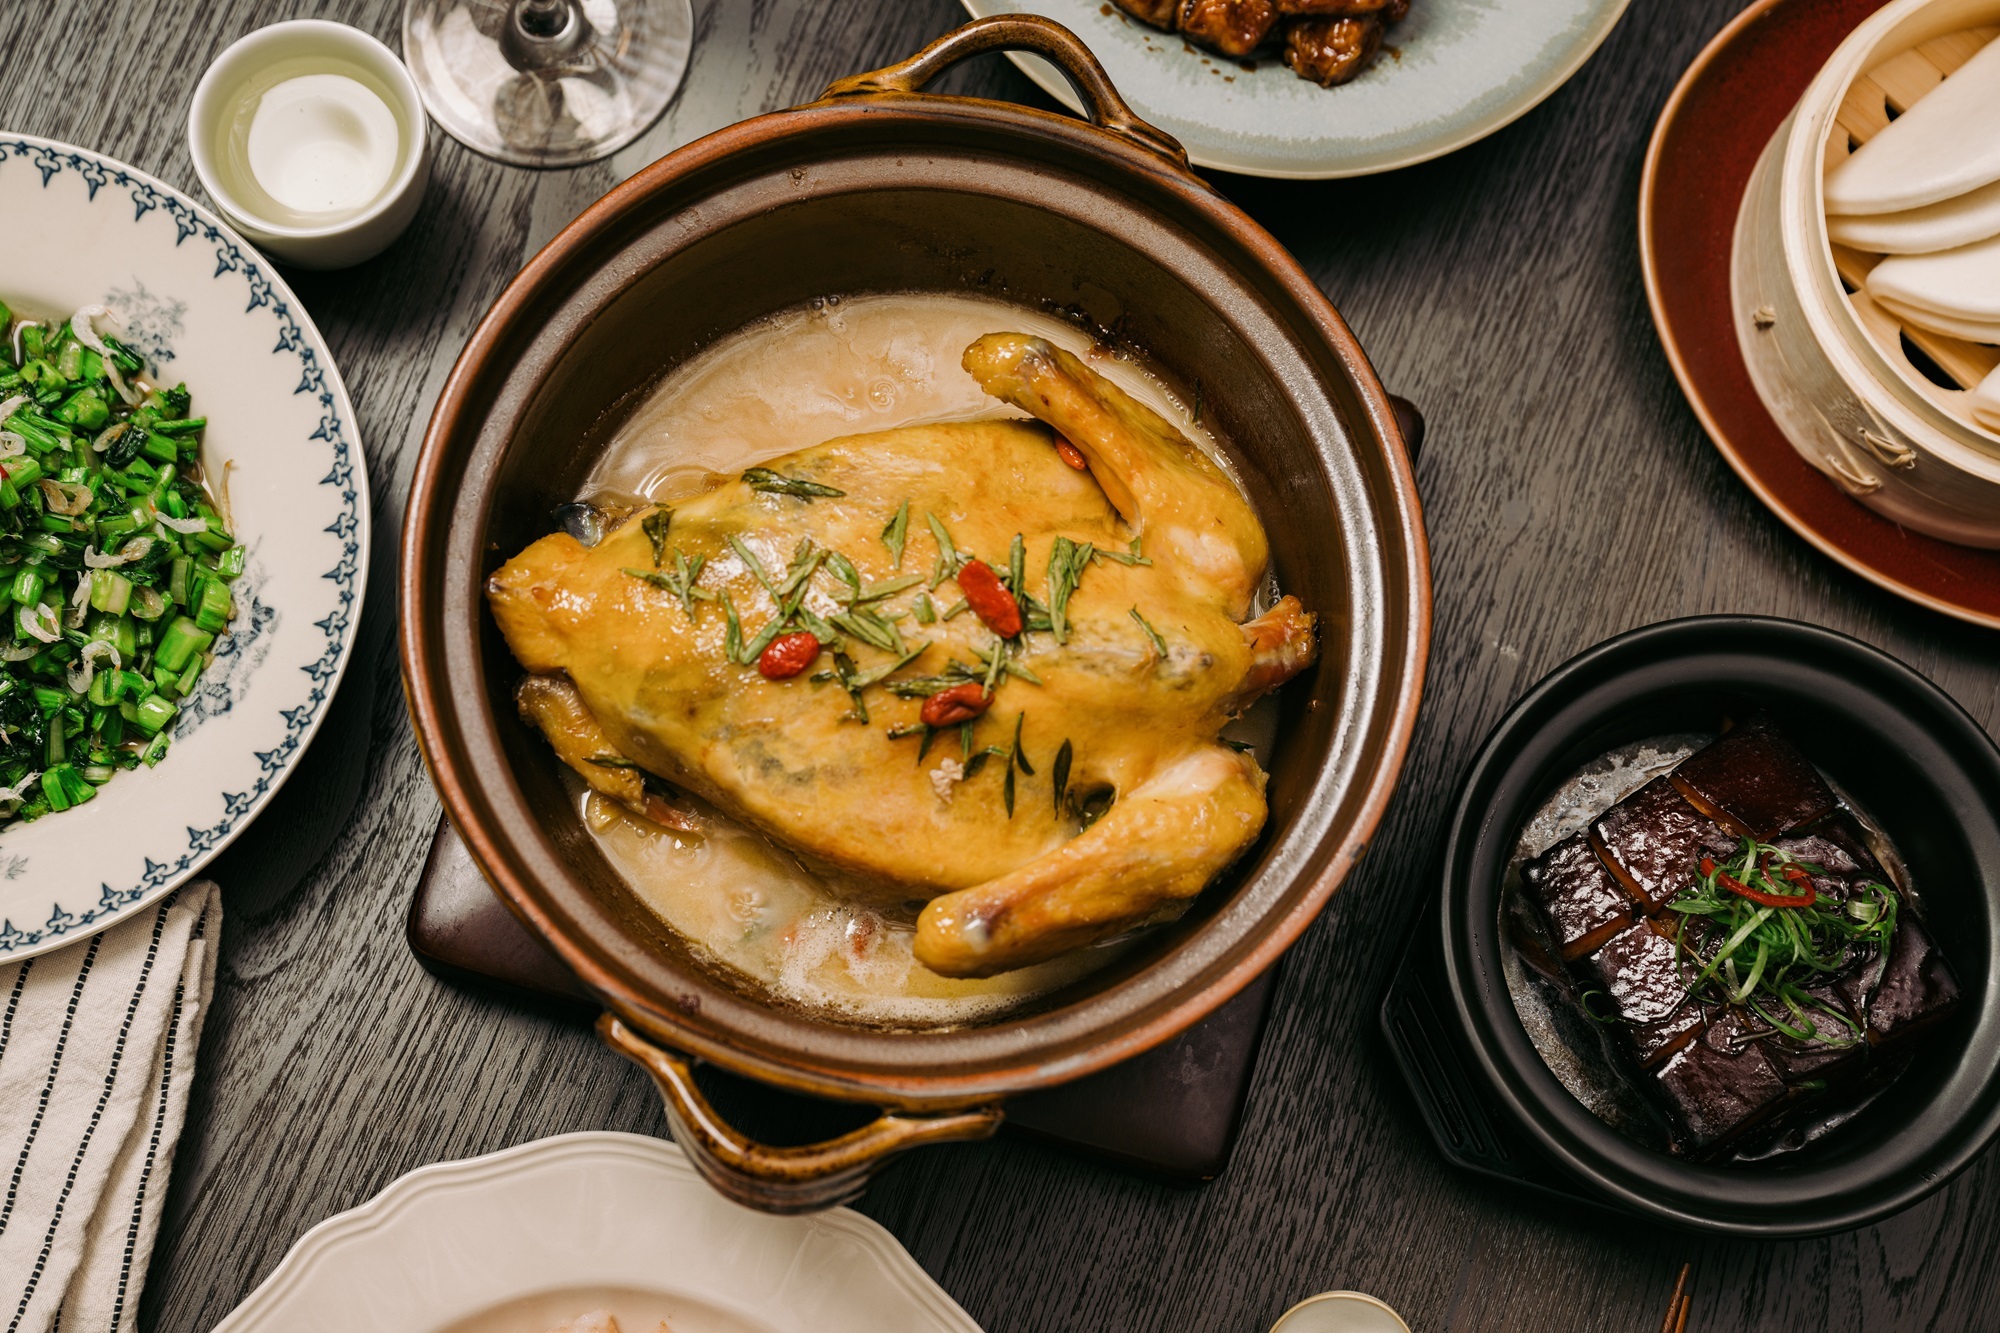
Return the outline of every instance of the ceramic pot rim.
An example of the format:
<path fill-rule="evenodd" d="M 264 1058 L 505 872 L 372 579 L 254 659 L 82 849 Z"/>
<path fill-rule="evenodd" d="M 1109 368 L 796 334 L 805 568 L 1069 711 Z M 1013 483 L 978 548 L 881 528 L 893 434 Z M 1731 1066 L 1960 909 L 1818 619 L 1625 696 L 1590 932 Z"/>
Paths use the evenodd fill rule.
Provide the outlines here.
<path fill-rule="evenodd" d="M 1366 846 L 1394 788 L 1409 744 L 1428 651 L 1430 600 L 1427 550 L 1411 468 L 1387 396 L 1357 344 L 1326 298 L 1275 240 L 1193 176 L 1156 153 L 1068 118 L 1007 104 L 920 94 L 888 94 L 826 102 L 760 117 L 715 133 L 654 163 L 598 201 L 545 247 L 499 297 L 456 363 L 440 396 L 417 467 L 405 528 L 400 589 L 406 693 L 423 752 L 448 813 L 480 867 L 510 906 L 615 1012 L 663 1041 L 743 1073 L 821 1095 L 922 1106 L 961 1105 L 1072 1079 L 1141 1053 L 1208 1015 L 1269 966 L 1314 918 Z M 685 1020 L 670 996 L 653 993 L 631 973 L 573 940 L 482 815 L 478 774 L 461 771 L 456 722 L 439 655 L 456 630 L 432 630 L 425 616 L 449 576 L 426 568 L 425 535 L 460 503 L 444 455 L 452 438 L 475 433 L 486 406 L 480 381 L 508 359 L 523 313 L 573 277 L 572 265 L 591 262 L 586 250 L 643 212 L 649 199 L 740 154 L 816 133 L 868 125 L 950 126 L 954 121 L 1007 132 L 1023 141 L 1094 159 L 1099 169 L 1145 179 L 1247 254 L 1346 373 L 1364 415 L 1349 427 L 1379 451 L 1389 493 L 1373 515 L 1389 548 L 1379 554 L 1398 634 L 1381 648 L 1373 711 L 1361 733 L 1379 746 L 1360 767 L 1345 800 L 1355 810 L 1338 847 L 1318 847 L 1296 878 L 1311 880 L 1304 893 L 1289 892 L 1279 912 L 1259 924 L 1252 943 L 1176 979 L 1163 998 L 1128 1003 L 1127 1012 L 1106 1015 L 1083 1048 L 1058 1059 L 1019 1057 L 999 1068 L 894 1070 L 745 1050 Z M 944 1035 L 963 1042 L 1016 1025 L 1003 1022 Z M 868 1034 L 878 1039 L 922 1041 L 926 1034 Z M 1079 1011 L 1102 1006 L 1110 992 L 1080 1002 Z"/>

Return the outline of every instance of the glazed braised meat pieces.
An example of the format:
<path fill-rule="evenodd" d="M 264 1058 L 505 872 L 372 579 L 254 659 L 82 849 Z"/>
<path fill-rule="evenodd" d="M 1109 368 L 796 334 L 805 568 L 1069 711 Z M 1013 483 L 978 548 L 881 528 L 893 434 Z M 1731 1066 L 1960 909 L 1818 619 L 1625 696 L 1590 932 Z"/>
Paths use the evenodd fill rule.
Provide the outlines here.
<path fill-rule="evenodd" d="M 1814 825 L 1807 833 L 1773 839 L 1771 844 L 1801 862 L 1815 868 L 1809 876 L 1820 898 L 1844 904 L 1858 886 L 1871 882 L 1888 883 L 1890 878 L 1867 847 L 1865 833 L 1851 815 L 1839 810 Z"/>
<path fill-rule="evenodd" d="M 1523 866 L 1524 884 L 1542 910 L 1563 959 L 1569 961 L 1596 951 L 1633 920 L 1634 905 L 1583 835 L 1574 835 Z"/>
<path fill-rule="evenodd" d="M 1166 31 L 1178 31 L 1191 42 L 1228 57 L 1242 60 L 1275 41 L 1282 44 L 1282 61 L 1301 77 L 1328 86 L 1347 82 L 1369 66 L 1383 45 L 1385 26 L 1401 21 L 1409 12 L 1410 0 L 1115 0 L 1121 10 L 1143 22 Z"/>
<path fill-rule="evenodd" d="M 1716 960 L 1730 931 L 1717 918 L 1674 910 L 1673 902 L 1703 879 L 1702 862 L 1742 867 L 1746 837 L 1764 845 L 1757 864 L 1791 866 L 1782 880 L 1796 896 L 1809 881 L 1816 906 L 1839 914 L 1881 911 L 1893 880 L 1870 848 L 1869 836 L 1812 765 L 1768 719 L 1754 716 L 1607 810 L 1586 833 L 1566 838 L 1523 866 L 1523 885 L 1570 973 L 1578 999 L 1607 1029 L 1671 1116 L 1682 1152 L 1717 1157 L 1755 1129 L 1777 1127 L 1833 1090 L 1893 1074 L 1914 1038 L 1955 1011 L 1960 986 L 1908 899 L 1895 897 L 1896 923 L 1886 959 L 1875 944 L 1860 939 L 1845 946 L 1843 963 L 1830 974 L 1809 974 L 1781 997 L 1766 992 L 1749 1003 L 1725 1004 L 1712 986 L 1695 991 L 1704 960 Z"/>
<path fill-rule="evenodd" d="M 1603 992 L 1611 1012 L 1617 1015 L 1642 1067 L 1651 1067 L 1682 1046 L 1703 1028 L 1706 1019 L 1699 1005 L 1688 999 L 1688 988 L 1695 971 L 1659 923 L 1641 921 L 1610 939 L 1597 953 L 1581 961 L 1575 970 L 1586 986 Z"/>
<path fill-rule="evenodd" d="M 1114 0 L 1120 9 L 1150 25 L 1168 31 L 1174 30 L 1178 13 L 1181 7 L 1182 0 Z"/>
<path fill-rule="evenodd" d="M 1277 11 L 1284 17 L 1375 18 L 1386 24 L 1398 22 L 1408 14 L 1410 0 L 1276 0 Z"/>
<path fill-rule="evenodd" d="M 1600 817 L 1592 826 L 1591 843 L 1610 870 L 1647 912 L 1657 912 L 1688 885 L 1702 855 L 1725 858 L 1737 849 L 1737 842 L 1685 800 L 1667 777 L 1652 781 Z"/>
<path fill-rule="evenodd" d="M 1328 88 L 1351 80 L 1371 63 L 1382 45 L 1383 31 L 1380 19 L 1370 18 L 1315 18 L 1298 21 L 1288 27 L 1282 61 L 1298 75 Z"/>
<path fill-rule="evenodd" d="M 1226 56 L 1239 58 L 1249 55 L 1265 42 L 1278 20 L 1278 11 L 1272 0 L 1184 0 L 1178 19 L 1179 30 L 1191 40 Z"/>
<path fill-rule="evenodd" d="M 1795 1086 L 1817 1081 L 1842 1082 L 1859 1073 L 1869 1050 L 1866 1040 L 1850 1040 L 1865 1027 L 1864 1015 L 1846 1000 L 1837 981 L 1808 987 L 1807 994 L 1816 1032 L 1812 1038 L 1802 1038 L 1774 1029 L 1755 1011 L 1738 1010 L 1734 1018 L 1742 1031 L 1760 1042 L 1787 1083 Z"/>
<path fill-rule="evenodd" d="M 1718 740 L 1685 760 L 1673 774 L 1674 785 L 1691 803 L 1736 836 L 1765 841 L 1829 813 L 1835 808 L 1836 798 L 1813 766 L 1776 728 L 1768 718 L 1759 715 L 1731 729 Z"/>
<path fill-rule="evenodd" d="M 1739 1032 L 1730 1018 L 1714 1023 L 1698 1040 L 1685 1045 L 1658 1069 L 1654 1078 L 1683 1132 L 1685 1146 L 1699 1156 L 1717 1153 L 1773 1117 L 1787 1100 L 1789 1090 L 1785 1079 L 1762 1045 Z"/>
<path fill-rule="evenodd" d="M 1936 1025 L 1955 1010 L 1961 993 L 1952 970 L 1923 924 L 1910 918 L 1900 923 L 1887 960 L 1867 997 L 1869 1042 L 1878 1049 L 1900 1045 Z"/>

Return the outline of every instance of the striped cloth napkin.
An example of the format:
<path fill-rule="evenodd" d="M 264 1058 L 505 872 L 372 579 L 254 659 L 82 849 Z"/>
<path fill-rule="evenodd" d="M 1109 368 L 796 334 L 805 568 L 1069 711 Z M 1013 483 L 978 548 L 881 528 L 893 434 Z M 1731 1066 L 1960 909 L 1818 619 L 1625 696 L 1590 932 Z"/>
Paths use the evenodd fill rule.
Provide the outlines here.
<path fill-rule="evenodd" d="M 139 1298 L 185 1108 L 201 1022 L 211 996 L 221 912 L 219 893 L 211 882 L 199 881 L 94 937 L 0 969 L 0 1327 L 10 1333 L 114 1333 L 136 1327 Z"/>

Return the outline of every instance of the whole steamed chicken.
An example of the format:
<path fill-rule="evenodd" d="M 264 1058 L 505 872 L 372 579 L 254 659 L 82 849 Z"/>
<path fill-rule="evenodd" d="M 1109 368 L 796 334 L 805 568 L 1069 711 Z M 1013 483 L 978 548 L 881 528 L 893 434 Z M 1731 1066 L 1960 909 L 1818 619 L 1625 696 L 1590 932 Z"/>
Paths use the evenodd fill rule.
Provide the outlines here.
<path fill-rule="evenodd" d="M 661 823 L 685 818 L 674 788 L 695 794 L 843 880 L 876 885 L 887 900 L 922 900 L 915 954 L 936 973 L 971 978 L 1011 970 L 1177 914 L 1255 839 L 1265 821 L 1264 776 L 1254 759 L 1217 739 L 1224 724 L 1315 658 L 1314 618 L 1291 596 L 1248 620 L 1266 573 L 1268 545 L 1255 514 L 1224 473 L 1167 422 L 1051 343 L 1019 333 L 993 333 L 970 345 L 962 364 L 986 392 L 1041 419 L 953 422 L 840 438 L 751 469 L 686 502 L 641 508 L 591 546 L 564 532 L 540 539 L 492 575 L 488 600 L 509 646 L 529 674 L 517 696 L 523 714 L 594 789 Z"/>

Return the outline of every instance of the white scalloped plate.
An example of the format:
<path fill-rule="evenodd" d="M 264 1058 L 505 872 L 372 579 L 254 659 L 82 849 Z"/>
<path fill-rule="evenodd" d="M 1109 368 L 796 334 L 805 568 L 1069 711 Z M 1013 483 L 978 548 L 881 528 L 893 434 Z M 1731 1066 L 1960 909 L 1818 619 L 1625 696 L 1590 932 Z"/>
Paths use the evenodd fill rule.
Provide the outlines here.
<path fill-rule="evenodd" d="M 234 585 L 239 611 L 197 696 L 174 722 L 174 744 L 159 768 L 120 773 L 84 806 L 0 831 L 0 961 L 38 953 L 103 929 L 176 888 L 230 842 L 285 780 L 318 725 L 348 660 L 366 579 L 370 530 L 365 469 L 351 404 L 324 342 L 295 297 L 259 253 L 188 197 L 130 167 L 86 150 L 31 136 L 0 133 L 0 296 L 18 311 L 64 317 L 84 304 L 105 304 L 121 317 L 116 327 L 167 383 L 186 381 L 197 412 L 208 417 L 204 457 L 210 468 L 227 461 L 233 527 L 249 549 L 248 572 Z"/>
<path fill-rule="evenodd" d="M 547 1138 L 479 1158 L 427 1166 L 400 1178 L 369 1202 L 308 1230 L 266 1281 L 213 1331 L 229 1333 L 538 1333 L 592 1309 L 609 1308 L 624 1333 L 655 1333 L 661 1319 L 676 1333 L 979 1333 L 978 1327 L 880 1225 L 845 1208 L 801 1217 L 773 1217 L 728 1202 L 702 1181 L 677 1146 L 662 1140 L 616 1132 L 582 1132 Z"/>
<path fill-rule="evenodd" d="M 1387 171 L 1442 155 L 1486 136 L 1526 113 L 1568 80 L 1607 36 L 1631 0 L 1412 0 L 1411 14 L 1390 31 L 1388 50 L 1351 83 L 1327 90 L 1301 79 L 1269 55 L 1245 70 L 1240 62 L 1185 47 L 1181 38 L 1148 27 L 1103 0 L 961 0 L 973 17 L 1025 11 L 1056 19 L 1077 33 L 1097 56 L 1121 94 L 1144 119 L 1179 138 L 1196 166 L 1281 178 L 1331 178 Z M 1049 94 L 1080 111 L 1080 103 L 1062 75 L 1041 58 L 1016 52 L 1009 57 Z"/>

